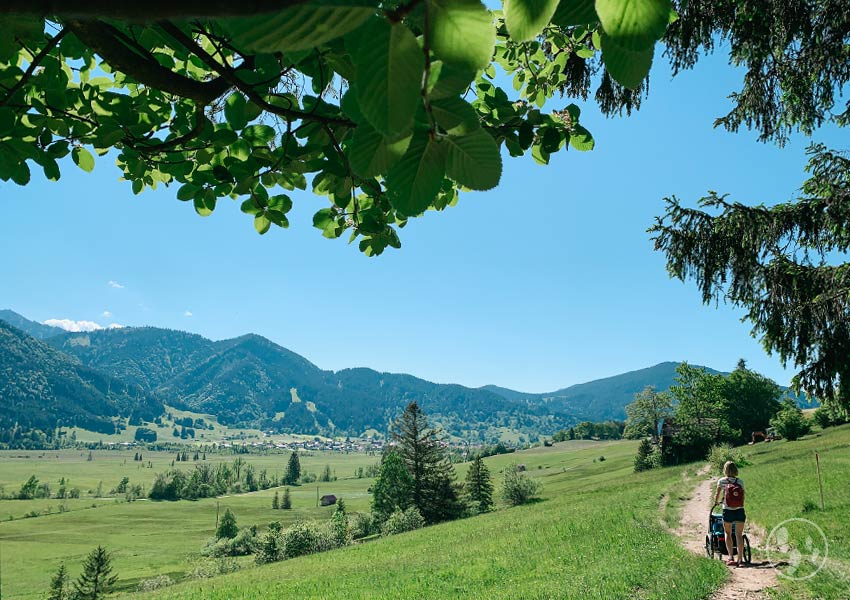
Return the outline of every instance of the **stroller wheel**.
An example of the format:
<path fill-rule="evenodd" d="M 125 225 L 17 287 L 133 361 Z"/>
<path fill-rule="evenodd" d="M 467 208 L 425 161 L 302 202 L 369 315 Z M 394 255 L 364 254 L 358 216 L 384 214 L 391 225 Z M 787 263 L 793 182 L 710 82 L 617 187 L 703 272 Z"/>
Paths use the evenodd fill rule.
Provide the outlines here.
<path fill-rule="evenodd" d="M 751 564 L 751 548 L 750 543 L 748 538 L 745 533 L 743 537 L 743 547 L 744 545 L 742 556 L 743 559 L 746 564 Z"/>
<path fill-rule="evenodd" d="M 714 550 L 709 536 L 705 536 L 705 549 L 706 553 L 709 558 L 714 558 Z"/>

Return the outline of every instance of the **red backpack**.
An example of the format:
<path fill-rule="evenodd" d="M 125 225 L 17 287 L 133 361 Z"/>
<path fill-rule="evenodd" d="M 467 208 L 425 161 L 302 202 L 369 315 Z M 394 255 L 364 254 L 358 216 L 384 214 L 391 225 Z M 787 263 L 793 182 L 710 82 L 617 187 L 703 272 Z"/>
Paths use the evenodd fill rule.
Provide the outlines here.
<path fill-rule="evenodd" d="M 732 509 L 742 508 L 744 505 L 744 489 L 739 480 L 735 478 L 733 483 L 727 483 L 725 489 L 725 503 L 727 508 Z"/>

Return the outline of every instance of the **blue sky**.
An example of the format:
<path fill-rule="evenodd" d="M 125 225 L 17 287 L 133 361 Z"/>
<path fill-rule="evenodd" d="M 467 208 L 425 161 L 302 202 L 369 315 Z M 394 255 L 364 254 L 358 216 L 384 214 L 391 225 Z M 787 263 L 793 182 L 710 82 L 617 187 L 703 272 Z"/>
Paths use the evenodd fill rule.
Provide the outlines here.
<path fill-rule="evenodd" d="M 237 203 L 222 202 L 210 218 L 197 217 L 190 204 L 175 200 L 176 186 L 134 196 L 109 157 L 100 159 L 90 175 L 66 161 L 60 183 L 50 183 L 37 174 L 26 188 L 0 182 L 0 308 L 11 308 L 34 320 L 65 319 L 182 329 L 219 339 L 255 331 L 329 369 L 362 366 L 473 386 L 491 383 L 536 393 L 677 359 L 730 371 L 741 356 L 755 369 L 786 385 L 793 373 L 764 352 L 734 308 L 702 305 L 695 286 L 670 280 L 645 231 L 663 210 L 663 197 L 673 194 L 693 202 L 711 188 L 748 203 L 784 201 L 793 197 L 803 180 L 805 138 L 797 137 L 783 149 L 758 143 L 753 132 L 733 134 L 712 128 L 713 119 L 728 110 L 727 94 L 736 88 L 740 74 L 726 66 L 723 55 L 711 57 L 673 80 L 665 60 L 656 59 L 649 98 L 632 117 L 605 119 L 592 102 L 582 103 L 582 122 L 596 137 L 595 151 L 559 153 L 546 168 L 529 158 L 507 159 L 501 185 L 491 192 L 463 194 L 457 207 L 415 219 L 401 233 L 403 248 L 371 260 L 341 240 L 327 241 L 311 225 L 311 215 L 327 201 L 306 191 L 295 195 L 290 229 L 258 236 Z M 825 127 L 814 139 L 838 145 L 838 131 Z M 549 106 L 560 109 L 571 101 L 555 99 Z"/>

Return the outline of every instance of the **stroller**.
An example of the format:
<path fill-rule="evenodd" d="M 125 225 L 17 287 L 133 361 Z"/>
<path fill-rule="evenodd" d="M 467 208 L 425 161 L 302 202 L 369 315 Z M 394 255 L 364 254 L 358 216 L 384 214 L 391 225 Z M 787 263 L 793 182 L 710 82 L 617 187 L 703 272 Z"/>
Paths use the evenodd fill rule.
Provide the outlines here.
<path fill-rule="evenodd" d="M 710 511 L 709 516 L 709 521 L 708 532 L 705 538 L 705 546 L 706 554 L 713 559 L 716 553 L 721 560 L 727 551 L 725 539 L 725 532 L 722 514 L 716 513 L 714 509 L 718 506 L 715 504 Z M 746 534 L 743 534 L 743 551 L 742 555 L 743 561 L 747 565 L 751 564 L 751 549 L 749 540 Z M 738 554 L 737 542 L 735 534 L 735 528 L 743 524 L 738 523 L 734 523 L 732 531 L 733 556 Z"/>

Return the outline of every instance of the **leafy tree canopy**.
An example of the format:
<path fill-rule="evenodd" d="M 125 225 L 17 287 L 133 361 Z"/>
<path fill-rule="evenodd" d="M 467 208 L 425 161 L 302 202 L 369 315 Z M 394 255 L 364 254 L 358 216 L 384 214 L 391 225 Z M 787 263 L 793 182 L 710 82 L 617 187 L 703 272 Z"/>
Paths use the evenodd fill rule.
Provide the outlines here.
<path fill-rule="evenodd" d="M 26 186 L 36 165 L 49 180 L 59 180 L 64 159 L 89 172 L 108 152 L 135 193 L 164 184 L 175 188 L 178 200 L 191 202 L 199 215 L 208 216 L 222 198 L 236 199 L 261 235 L 274 226 L 287 227 L 292 191 L 310 188 L 330 201 L 312 220 L 327 238 L 349 234 L 369 256 L 400 245 L 397 229 L 427 210 L 441 210 L 457 202 L 459 190 L 487 190 L 500 183 L 503 146 L 512 157 L 530 152 L 538 162 L 547 163 L 551 154 L 571 147 L 582 152 L 594 148 L 592 134 L 580 124 L 580 108 L 565 101 L 557 111 L 542 112 L 543 103 L 557 94 L 586 99 L 595 80 L 596 98 L 607 114 L 637 107 L 657 42 L 674 16 L 670 0 L 505 0 L 504 10 L 490 10 L 479 0 L 287 0 L 232 3 L 176 1 L 166 3 L 46 2 L 3 2 L 0 37 L 0 178 Z M 497 66 L 510 77 L 515 91 L 500 88 Z"/>

